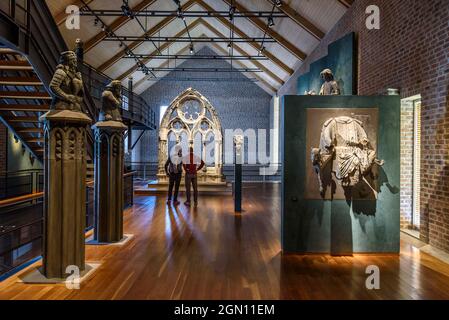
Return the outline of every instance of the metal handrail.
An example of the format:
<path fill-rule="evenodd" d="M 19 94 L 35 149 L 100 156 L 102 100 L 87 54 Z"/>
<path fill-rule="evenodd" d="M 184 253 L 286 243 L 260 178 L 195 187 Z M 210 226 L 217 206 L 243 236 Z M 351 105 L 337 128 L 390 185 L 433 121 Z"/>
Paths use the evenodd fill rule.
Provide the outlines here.
<path fill-rule="evenodd" d="M 60 52 L 68 50 L 64 40 L 57 27 L 45 2 L 38 0 L 26 0 L 26 8 L 17 3 L 13 0 L 9 0 L 9 12 L 0 9 L 0 12 L 12 19 L 28 36 L 28 40 L 32 42 L 34 47 L 38 50 L 40 56 L 45 62 L 39 66 L 46 68 L 44 78 L 44 84 L 47 86 L 51 79 L 52 73 L 58 62 Z M 133 122 L 137 122 L 151 129 L 155 129 L 156 127 L 154 110 L 141 97 L 132 92 L 132 99 L 128 99 L 134 104 L 127 110 L 122 108 L 122 111 L 130 115 Z M 83 61 L 81 69 L 87 68 L 88 72 L 82 72 L 85 79 L 85 84 L 97 83 L 94 87 L 101 93 L 105 87 L 112 79 Z M 92 101 L 85 101 L 87 111 L 93 119 L 97 118 L 99 110 Z M 25 21 L 18 20 L 15 13 L 18 10 L 24 12 L 26 17 Z M 131 95 L 126 88 L 122 86 L 123 93 L 129 98 Z M 36 41 L 36 36 L 41 37 L 45 37 L 45 41 Z M 40 16 L 43 23 L 38 23 L 36 18 Z M 44 26 L 46 30 L 42 30 L 37 27 Z M 52 25 L 47 28 L 47 24 Z M 51 57 L 50 61 L 48 57 Z"/>

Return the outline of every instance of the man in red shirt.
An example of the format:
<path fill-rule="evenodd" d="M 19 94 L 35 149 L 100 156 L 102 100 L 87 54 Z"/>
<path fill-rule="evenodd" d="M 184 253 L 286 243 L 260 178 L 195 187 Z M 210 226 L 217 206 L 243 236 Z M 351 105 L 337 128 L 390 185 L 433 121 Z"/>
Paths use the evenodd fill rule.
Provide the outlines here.
<path fill-rule="evenodd" d="M 194 202 L 195 206 L 197 205 L 198 197 L 197 176 L 197 172 L 201 170 L 205 165 L 204 161 L 195 155 L 194 156 L 194 151 L 192 147 L 189 148 L 189 154 L 184 157 L 183 162 L 183 167 L 185 171 L 185 179 L 187 202 L 186 200 L 185 205 L 190 206 L 191 202 L 191 186 L 193 186 L 194 196 Z"/>

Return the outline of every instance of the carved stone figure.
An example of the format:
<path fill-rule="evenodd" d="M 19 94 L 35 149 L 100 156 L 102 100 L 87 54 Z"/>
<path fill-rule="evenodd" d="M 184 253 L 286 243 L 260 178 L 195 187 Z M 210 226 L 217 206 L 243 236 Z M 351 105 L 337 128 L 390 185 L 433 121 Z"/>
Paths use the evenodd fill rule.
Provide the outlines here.
<path fill-rule="evenodd" d="M 372 147 L 363 126 L 362 122 L 353 118 L 344 116 L 328 119 L 324 124 L 322 128 L 319 148 L 312 148 L 312 162 L 319 181 L 321 195 L 324 196 L 323 173 L 325 172 L 324 168 L 331 165 L 331 170 L 326 172 L 332 172 L 343 187 L 353 187 L 362 181 L 366 182 L 365 177 L 371 170 L 374 164 L 382 166 L 384 162 L 376 158 L 376 153 Z"/>
<path fill-rule="evenodd" d="M 113 80 L 106 88 L 102 95 L 102 108 L 100 112 L 99 121 L 122 121 L 122 118 L 120 114 L 120 108 L 122 104 L 121 91 L 121 82 L 117 80 Z"/>
<path fill-rule="evenodd" d="M 334 79 L 333 73 L 330 69 L 326 69 L 321 72 L 321 78 L 325 81 L 322 86 L 319 95 L 340 95 L 340 89 L 338 83 Z"/>
<path fill-rule="evenodd" d="M 236 154 L 241 154 L 243 145 L 244 143 L 244 136 L 242 135 L 235 135 L 234 138 L 234 143 L 236 150 Z"/>
<path fill-rule="evenodd" d="M 83 83 L 81 74 L 77 69 L 77 55 L 72 51 L 62 52 L 60 59 L 60 64 L 58 65 L 50 84 L 50 90 L 53 96 L 53 100 L 51 106 L 51 110 L 67 110 L 81 112 L 82 110 L 81 105 L 83 101 L 84 93 Z"/>
<path fill-rule="evenodd" d="M 102 108 L 99 116 L 99 120 L 93 127 L 95 135 L 95 212 L 94 241 L 91 243 L 111 243 L 118 242 L 124 239 L 123 226 L 123 217 L 124 195 L 123 190 L 124 158 L 124 142 L 123 133 L 127 128 L 122 122 L 120 113 L 121 99 L 121 81 L 112 81 L 105 89 L 102 95 Z"/>

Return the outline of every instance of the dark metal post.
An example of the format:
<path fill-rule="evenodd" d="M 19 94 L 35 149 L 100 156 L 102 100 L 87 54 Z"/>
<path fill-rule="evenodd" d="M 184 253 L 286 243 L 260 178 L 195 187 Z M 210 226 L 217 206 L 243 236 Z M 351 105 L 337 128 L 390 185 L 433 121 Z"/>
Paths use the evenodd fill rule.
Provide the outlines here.
<path fill-rule="evenodd" d="M 79 63 L 82 64 L 84 60 L 84 44 L 81 39 L 76 39 L 76 43 L 75 52 Z"/>
<path fill-rule="evenodd" d="M 234 192 L 235 212 L 242 212 L 242 173 L 243 153 L 242 149 L 243 145 L 243 141 L 244 137 L 238 135 L 234 137 L 235 164 L 235 173 Z"/>
<path fill-rule="evenodd" d="M 134 110 L 134 104 L 133 83 L 133 77 L 129 77 L 128 82 L 128 94 L 129 92 L 128 101 L 128 110 L 131 114 L 131 120 L 128 126 L 128 142 L 127 146 L 128 154 L 131 154 L 132 150 L 133 141 L 132 140 L 132 122 Z"/>

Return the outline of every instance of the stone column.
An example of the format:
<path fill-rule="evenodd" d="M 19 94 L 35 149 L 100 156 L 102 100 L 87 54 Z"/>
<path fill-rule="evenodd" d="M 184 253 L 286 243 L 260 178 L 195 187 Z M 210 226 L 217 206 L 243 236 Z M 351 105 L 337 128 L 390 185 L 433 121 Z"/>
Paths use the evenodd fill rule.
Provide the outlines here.
<path fill-rule="evenodd" d="M 43 273 L 46 278 L 65 278 L 67 266 L 77 266 L 82 272 L 85 268 L 85 231 L 86 209 L 86 136 L 87 125 L 92 121 L 85 113 L 66 110 L 52 110 L 40 118 L 44 122 L 45 134 L 45 151 L 44 158 L 45 186 L 44 209 Z"/>
<path fill-rule="evenodd" d="M 124 197 L 123 185 L 124 165 L 124 142 L 123 133 L 128 127 L 119 121 L 99 121 L 93 127 L 95 134 L 95 210 L 94 241 L 101 243 L 113 243 L 123 240 L 123 219 Z"/>

